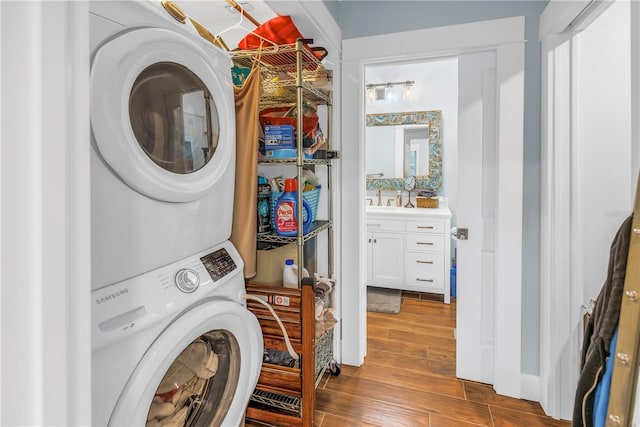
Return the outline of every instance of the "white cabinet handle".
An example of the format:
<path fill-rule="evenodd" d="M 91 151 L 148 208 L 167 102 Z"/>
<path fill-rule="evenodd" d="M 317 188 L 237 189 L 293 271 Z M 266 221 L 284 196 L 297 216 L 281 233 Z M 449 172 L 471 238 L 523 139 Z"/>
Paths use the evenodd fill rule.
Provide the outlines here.
<path fill-rule="evenodd" d="M 426 282 L 431 282 L 431 283 L 435 280 L 431 279 L 426 279 L 416 278 L 417 281 Z"/>
<path fill-rule="evenodd" d="M 429 245 L 433 246 L 434 243 L 432 242 L 415 242 L 419 245 Z"/>
<path fill-rule="evenodd" d="M 434 264 L 432 263 L 434 262 L 429 260 L 429 261 L 416 260 L 416 263 L 430 264 Z"/>
<path fill-rule="evenodd" d="M 382 225 L 378 223 L 379 224 L 373 224 L 369 223 L 368 222 L 367 227 L 379 227 Z"/>

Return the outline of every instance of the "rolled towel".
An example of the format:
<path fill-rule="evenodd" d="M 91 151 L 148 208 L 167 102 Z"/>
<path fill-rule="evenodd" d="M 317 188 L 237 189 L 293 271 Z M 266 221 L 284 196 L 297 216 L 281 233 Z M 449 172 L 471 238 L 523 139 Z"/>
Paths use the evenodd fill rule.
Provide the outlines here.
<path fill-rule="evenodd" d="M 217 354 L 211 350 L 208 344 L 201 342 L 194 342 L 182 354 L 186 357 L 181 357 L 179 360 L 195 373 L 196 376 L 203 379 L 207 379 L 213 377 L 217 372 L 219 360 Z"/>
<path fill-rule="evenodd" d="M 155 418 L 160 418 L 168 416 L 172 414 L 176 410 L 175 406 L 168 402 L 156 402 L 152 402 L 152 403 L 147 416 L 147 422 Z"/>
<path fill-rule="evenodd" d="M 173 415 L 160 420 L 160 425 L 163 427 L 180 427 L 184 426 L 188 412 L 189 407 L 185 406 Z"/>

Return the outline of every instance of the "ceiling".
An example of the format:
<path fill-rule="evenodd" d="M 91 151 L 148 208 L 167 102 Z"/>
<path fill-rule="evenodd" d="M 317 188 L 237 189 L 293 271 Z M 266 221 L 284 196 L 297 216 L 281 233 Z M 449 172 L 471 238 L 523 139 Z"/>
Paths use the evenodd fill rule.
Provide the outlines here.
<path fill-rule="evenodd" d="M 221 37 L 230 49 L 234 49 L 237 45 L 238 41 L 248 33 L 257 27 L 238 12 L 225 0 L 173 0 L 190 18 L 192 18 L 197 21 L 206 28 L 213 34 Z M 261 0 L 235 0 L 241 7 L 259 23 L 263 23 L 276 15 L 274 11 Z"/>

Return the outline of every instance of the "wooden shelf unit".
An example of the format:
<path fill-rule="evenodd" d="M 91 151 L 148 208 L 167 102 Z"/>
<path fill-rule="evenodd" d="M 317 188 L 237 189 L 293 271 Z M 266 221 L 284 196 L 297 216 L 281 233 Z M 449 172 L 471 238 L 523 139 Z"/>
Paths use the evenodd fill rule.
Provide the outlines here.
<path fill-rule="evenodd" d="M 327 331 L 316 339 L 315 301 L 316 295 L 314 279 L 305 278 L 301 289 L 293 289 L 247 284 L 247 294 L 256 296 L 271 304 L 284 325 L 293 348 L 300 357 L 298 366 L 292 368 L 264 362 L 256 389 L 246 413 L 246 418 L 277 426 L 302 426 L 309 427 L 314 425 L 315 401 L 315 389 L 318 379 L 321 378 L 329 364 L 326 359 L 318 361 L 317 342 L 326 341 L 325 345 L 333 346 L 333 329 Z M 269 311 L 258 302 L 248 300 L 248 307 L 257 317 L 263 332 L 265 349 L 277 350 L 286 352 L 287 348 L 279 326 Z"/>

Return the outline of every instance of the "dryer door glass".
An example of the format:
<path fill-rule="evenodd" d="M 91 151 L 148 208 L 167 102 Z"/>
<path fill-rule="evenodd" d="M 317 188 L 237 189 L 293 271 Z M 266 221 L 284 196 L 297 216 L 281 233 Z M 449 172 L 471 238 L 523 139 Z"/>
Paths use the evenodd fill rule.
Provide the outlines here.
<path fill-rule="evenodd" d="M 192 72 L 180 64 L 169 62 L 160 62 L 152 65 L 143 70 L 134 83 L 130 93 L 129 104 L 129 115 L 132 128 L 138 142 L 144 151 L 157 165 L 170 172 L 181 174 L 187 174 L 199 170 L 212 158 L 217 146 L 220 133 L 220 125 L 217 111 L 211 93 L 200 79 Z"/>
<path fill-rule="evenodd" d="M 238 343 L 230 332 L 222 330 L 215 330 L 202 335 L 187 346 L 169 368 L 157 389 L 147 416 L 147 427 L 168 424 L 172 426 L 221 426 L 226 416 L 237 388 L 240 370 L 240 355 Z"/>

